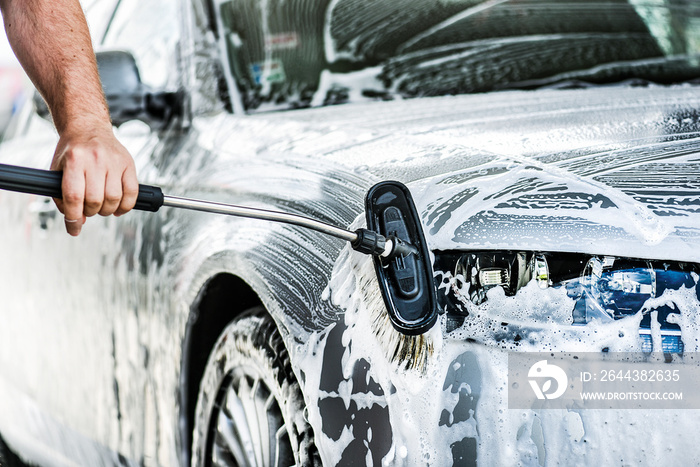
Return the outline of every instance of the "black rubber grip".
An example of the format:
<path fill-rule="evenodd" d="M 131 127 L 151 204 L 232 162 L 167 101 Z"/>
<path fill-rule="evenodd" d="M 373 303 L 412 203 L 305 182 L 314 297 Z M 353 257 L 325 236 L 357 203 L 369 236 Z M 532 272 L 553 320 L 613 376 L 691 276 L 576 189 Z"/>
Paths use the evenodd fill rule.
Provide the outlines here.
<path fill-rule="evenodd" d="M 0 189 L 62 199 L 62 172 L 45 170 L 0 164 Z M 160 187 L 145 185 L 139 185 L 139 193 L 134 209 L 155 212 L 164 204 L 164 196 Z"/>
<path fill-rule="evenodd" d="M 146 211 L 157 212 L 164 203 L 164 195 L 160 187 L 148 185 L 141 185 L 140 183 L 138 197 L 134 209 L 142 211 Z"/>

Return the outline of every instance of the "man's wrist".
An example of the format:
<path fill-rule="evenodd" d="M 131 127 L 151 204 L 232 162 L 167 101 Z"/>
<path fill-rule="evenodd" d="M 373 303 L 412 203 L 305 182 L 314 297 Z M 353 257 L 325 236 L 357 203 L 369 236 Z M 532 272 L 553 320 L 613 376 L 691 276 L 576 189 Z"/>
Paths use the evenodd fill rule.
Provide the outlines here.
<path fill-rule="evenodd" d="M 61 136 L 75 134 L 88 134 L 97 132 L 99 133 L 104 132 L 113 133 L 113 128 L 108 113 L 102 114 L 88 114 L 84 113 L 77 117 L 68 118 L 61 122 L 54 122 L 60 137 Z"/>

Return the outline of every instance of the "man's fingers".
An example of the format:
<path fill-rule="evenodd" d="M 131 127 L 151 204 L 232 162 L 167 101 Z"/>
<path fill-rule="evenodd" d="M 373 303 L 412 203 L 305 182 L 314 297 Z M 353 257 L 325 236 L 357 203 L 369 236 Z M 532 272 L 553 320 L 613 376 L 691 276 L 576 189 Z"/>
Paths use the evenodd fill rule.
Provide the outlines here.
<path fill-rule="evenodd" d="M 82 219 L 84 212 L 84 205 L 86 189 L 85 186 L 85 174 L 81 171 L 76 171 L 64 170 L 62 185 L 62 212 L 68 220 Z"/>
<path fill-rule="evenodd" d="M 98 211 L 101 216 L 108 216 L 114 213 L 119 207 L 122 200 L 122 180 L 119 174 L 108 173 L 106 179 L 104 187 L 103 202 L 99 211 Z"/>
<path fill-rule="evenodd" d="M 65 216 L 65 224 L 67 232 L 73 236 L 78 236 L 85 221 L 84 213 L 85 183 L 85 174 L 81 171 L 72 170 L 74 171 L 64 171 L 62 183 L 62 193 L 63 199 L 56 202 L 59 209 Z"/>
<path fill-rule="evenodd" d="M 55 200 L 58 207 L 69 221 L 80 220 L 83 216 L 90 217 L 98 213 L 103 216 L 108 216 L 113 214 L 121 215 L 132 209 L 138 196 L 138 184 L 134 168 L 129 168 L 122 174 L 116 172 L 108 173 L 104 179 L 92 173 L 89 178 L 85 173 L 64 171 L 62 188 L 63 194 L 63 200 Z M 78 224 L 83 226 L 84 221 Z"/>
<path fill-rule="evenodd" d="M 94 169 L 91 173 L 85 175 L 84 186 L 85 184 L 84 199 L 84 205 L 83 214 L 88 217 L 91 217 L 98 213 L 102 208 L 105 198 L 106 185 L 107 181 L 107 176 L 103 171 Z"/>
<path fill-rule="evenodd" d="M 63 199 L 53 198 L 53 200 L 56 205 L 58 209 L 61 214 L 64 214 L 64 210 L 65 210 L 63 202 Z"/>
<path fill-rule="evenodd" d="M 134 207 L 138 196 L 139 187 L 136 175 L 135 168 L 131 165 L 124 173 L 121 180 L 122 188 L 122 196 L 120 205 L 114 213 L 117 216 L 123 215 Z"/>
<path fill-rule="evenodd" d="M 69 219 L 67 216 L 64 220 L 65 225 L 67 233 L 72 236 L 77 236 L 79 235 L 84 224 L 86 220 L 86 216 L 82 216 L 78 219 Z"/>

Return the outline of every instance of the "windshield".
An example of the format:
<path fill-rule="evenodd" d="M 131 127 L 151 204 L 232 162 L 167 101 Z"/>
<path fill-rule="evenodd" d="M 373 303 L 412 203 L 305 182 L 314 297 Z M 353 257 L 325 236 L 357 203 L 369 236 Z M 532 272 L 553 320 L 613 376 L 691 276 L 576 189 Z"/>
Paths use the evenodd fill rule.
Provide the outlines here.
<path fill-rule="evenodd" d="M 215 0 L 219 37 L 228 65 L 225 70 L 234 99 L 247 111 L 334 104 L 363 99 L 388 99 L 484 92 L 506 89 L 529 89 L 543 87 L 581 87 L 620 83 L 630 85 L 692 83 L 700 78 L 700 4 L 694 0 L 578 0 L 574 1 L 514 0 L 292 0 Z"/>

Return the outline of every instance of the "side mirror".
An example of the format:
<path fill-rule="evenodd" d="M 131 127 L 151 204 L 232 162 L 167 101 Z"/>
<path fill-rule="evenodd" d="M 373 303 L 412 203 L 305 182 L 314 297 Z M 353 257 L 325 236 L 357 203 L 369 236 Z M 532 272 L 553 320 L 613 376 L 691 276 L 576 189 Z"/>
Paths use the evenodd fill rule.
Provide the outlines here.
<path fill-rule="evenodd" d="M 166 92 L 154 91 L 141 82 L 139 71 L 132 53 L 124 51 L 105 51 L 96 53 L 97 63 L 104 94 L 109 107 L 112 123 L 117 126 L 132 120 L 140 120 L 145 122 L 153 129 L 161 129 L 175 115 L 179 114 L 182 106 L 181 94 L 176 92 Z M 33 100 L 37 113 L 44 118 L 50 119 L 50 113 L 46 103 L 36 91 Z"/>
<path fill-rule="evenodd" d="M 118 126 L 128 121 L 138 119 L 145 110 L 145 94 L 147 90 L 141 81 L 140 76 L 134 57 L 129 52 L 114 51 L 96 53 L 98 68 L 103 89 L 109 108 L 113 124 Z"/>
<path fill-rule="evenodd" d="M 141 82 L 139 71 L 132 53 L 124 51 L 104 51 L 96 54 L 98 68 L 104 93 L 108 104 L 113 125 L 119 126 L 125 122 L 138 119 L 143 121 L 155 129 L 161 128 L 175 115 L 180 113 L 181 103 L 180 93 L 170 92 L 154 91 Z"/>

